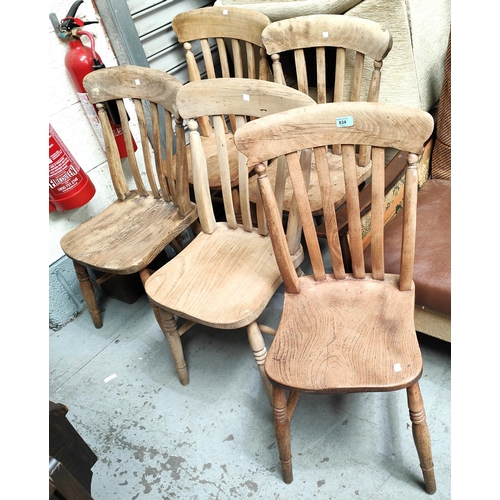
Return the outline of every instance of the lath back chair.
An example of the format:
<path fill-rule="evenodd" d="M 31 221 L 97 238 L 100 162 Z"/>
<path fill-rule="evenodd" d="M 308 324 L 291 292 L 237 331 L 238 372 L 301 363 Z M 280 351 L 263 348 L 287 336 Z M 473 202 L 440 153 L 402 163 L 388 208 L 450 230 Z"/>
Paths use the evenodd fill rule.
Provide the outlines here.
<path fill-rule="evenodd" d="M 235 137 L 236 146 L 256 169 L 274 251 L 285 287 L 282 317 L 265 363 L 265 371 L 273 386 L 273 410 L 276 433 L 284 480 L 289 483 L 293 480 L 290 441 L 290 422 L 300 393 L 333 394 L 392 391 L 406 389 L 415 442 L 428 494 L 436 490 L 430 440 L 423 402 L 418 382 L 422 374 L 422 358 L 414 326 L 415 289 L 412 279 L 414 255 L 418 174 L 416 164 L 433 129 L 433 118 L 425 111 L 387 104 L 355 103 L 330 103 L 284 112 L 249 123 L 237 130 Z M 405 177 L 404 217 L 400 275 L 389 274 L 384 271 L 384 194 L 385 150 L 390 147 L 409 152 Z M 313 274 L 299 277 L 289 254 L 274 194 L 266 172 L 265 161 L 285 154 L 291 177 Z M 354 150 L 357 145 L 372 146 L 372 274 L 365 273 Z M 326 153 L 328 144 L 341 144 L 353 273 L 345 272 L 337 229 L 336 213 Z M 312 148 L 316 163 L 327 231 L 327 248 L 323 253 L 318 240 L 298 155 L 304 148 Z M 342 126 L 347 116 L 351 126 Z"/>
<path fill-rule="evenodd" d="M 383 61 L 392 48 L 392 35 L 387 29 L 374 21 L 340 15 L 324 14 L 298 17 L 274 22 L 264 29 L 261 37 L 267 53 L 271 57 L 274 81 L 294 87 L 311 96 L 319 103 L 350 101 L 359 101 L 378 102 Z M 338 208 L 345 201 L 339 145 L 333 144 L 328 152 L 329 169 L 335 194 L 334 202 Z M 357 181 L 361 186 L 369 177 L 371 172 L 370 149 L 362 145 L 357 152 Z M 312 168 L 310 180 L 309 193 L 311 208 L 315 216 L 322 216 L 322 206 L 316 169 Z M 288 210 L 292 191 L 291 182 L 288 177 L 284 205 L 284 209 Z M 258 187 L 255 179 L 251 185 L 251 200 L 255 200 Z M 274 169 L 269 169 L 268 175 L 272 180 L 276 174 Z M 288 57 L 287 64 L 282 64 L 282 57 Z M 315 85 L 310 85 L 310 80 L 315 80 Z"/>
<path fill-rule="evenodd" d="M 180 381 L 184 386 L 190 382 L 180 336 L 196 323 L 215 328 L 230 330 L 246 327 L 250 344 L 266 388 L 271 389 L 263 371 L 266 349 L 262 332 L 269 333 L 268 329 L 257 324 L 257 320 L 282 281 L 274 257 L 263 214 L 257 227 L 253 227 L 248 198 L 248 169 L 246 158 L 238 153 L 240 197 L 242 224 L 237 221 L 231 191 L 229 155 L 224 123 L 228 115 L 234 115 L 239 126 L 245 123 L 249 116 L 259 117 L 292 108 L 317 105 L 311 98 L 298 91 L 275 83 L 251 79 L 223 78 L 188 83 L 179 91 L 177 101 L 179 111 L 189 122 L 194 188 L 201 230 L 194 240 L 177 256 L 154 273 L 142 272 L 146 290 L 162 330 L 168 341 Z M 210 116 L 214 124 L 225 214 L 222 221 L 215 213 L 210 195 L 206 156 L 196 120 L 200 116 Z M 299 266 L 303 259 L 298 219 L 292 206 L 287 225 L 291 258 L 295 266 Z M 177 327 L 174 315 L 182 319 Z"/>
<path fill-rule="evenodd" d="M 207 7 L 178 14 L 172 21 L 172 27 L 179 41 L 184 47 L 190 82 L 206 79 L 227 78 L 232 77 L 271 80 L 271 73 L 269 63 L 262 42 L 262 30 L 271 23 L 268 17 L 254 10 L 235 7 Z M 209 184 L 216 200 L 221 185 L 218 173 L 216 145 L 214 140 L 213 127 L 208 117 L 199 116 L 198 120 L 199 128 L 209 167 Z M 228 146 L 230 153 L 230 173 L 235 197 L 237 197 L 237 154 L 232 136 L 228 137 Z M 234 117 L 229 116 L 233 134 L 235 125 Z M 196 53 L 201 49 L 201 57 Z M 188 147 L 188 158 L 191 151 Z M 190 181 L 192 184 L 192 177 L 190 173 Z"/>
<path fill-rule="evenodd" d="M 183 122 L 177 111 L 176 96 L 182 85 L 176 78 L 156 69 L 131 66 L 120 66 L 98 70 L 86 76 L 83 83 L 89 97 L 89 102 L 97 107 L 105 141 L 106 153 L 110 175 L 117 199 L 103 211 L 63 236 L 60 243 L 65 254 L 72 259 L 84 298 L 96 328 L 102 327 L 102 320 L 96 298 L 94 287 L 116 275 L 129 275 L 137 273 L 149 265 L 171 243 L 179 252 L 181 248 L 180 234 L 197 219 L 196 207 L 190 200 L 187 173 L 186 146 Z M 106 105 L 109 101 L 116 103 L 127 147 L 127 159 L 121 160 L 112 131 Z M 140 133 L 140 147 L 134 152 L 128 118 L 137 122 Z M 88 271 L 88 267 L 104 274 L 92 284 Z M 151 120 L 151 142 L 148 136 L 147 115 Z M 125 101 L 132 99 L 133 107 L 126 107 Z M 173 174 L 176 169 L 176 180 Z"/>

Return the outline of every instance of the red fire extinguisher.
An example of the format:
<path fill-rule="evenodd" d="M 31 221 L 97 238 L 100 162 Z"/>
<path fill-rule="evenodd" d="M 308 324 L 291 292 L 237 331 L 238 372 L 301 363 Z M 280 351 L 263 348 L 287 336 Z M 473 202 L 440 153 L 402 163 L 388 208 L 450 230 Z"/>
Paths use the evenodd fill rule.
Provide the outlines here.
<path fill-rule="evenodd" d="M 92 34 L 81 29 L 84 25 L 97 23 L 97 21 L 91 21 L 85 22 L 75 17 L 76 11 L 84 0 L 77 0 L 70 8 L 66 17 L 59 22 L 53 13 L 49 15 L 57 36 L 68 42 L 69 50 L 65 57 L 65 66 L 96 135 L 104 152 L 105 146 L 102 131 L 95 106 L 89 103 L 87 94 L 83 84 L 84 77 L 91 72 L 105 67 L 100 57 L 95 50 L 95 42 Z M 107 108 L 111 125 L 121 158 L 127 158 L 127 153 L 118 111 L 114 102 L 109 102 Z M 83 44 L 80 36 L 87 36 L 90 41 L 90 47 Z M 132 136 L 133 147 L 135 152 L 137 146 Z"/>
<path fill-rule="evenodd" d="M 49 213 L 54 210 L 63 211 L 69 210 L 81 207 L 90 201 L 95 193 L 95 186 L 87 175 L 82 169 L 49 122 Z"/>

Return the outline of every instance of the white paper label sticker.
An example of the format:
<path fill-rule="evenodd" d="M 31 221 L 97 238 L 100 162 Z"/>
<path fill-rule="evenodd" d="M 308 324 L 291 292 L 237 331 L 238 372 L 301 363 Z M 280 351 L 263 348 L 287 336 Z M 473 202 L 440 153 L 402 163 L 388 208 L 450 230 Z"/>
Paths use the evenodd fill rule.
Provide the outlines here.
<path fill-rule="evenodd" d="M 323 38 L 328 38 L 329 36 L 328 32 L 323 32 Z"/>
<path fill-rule="evenodd" d="M 228 15 L 228 10 L 226 9 L 224 10 L 223 11 L 223 15 Z"/>
<path fill-rule="evenodd" d="M 336 118 L 336 123 L 337 127 L 350 127 L 354 125 L 353 118 L 352 116 L 345 116 L 347 117 L 342 117 Z"/>
<path fill-rule="evenodd" d="M 243 100 L 246 101 L 250 101 L 250 96 L 247 94 L 243 94 Z"/>
<path fill-rule="evenodd" d="M 400 364 L 398 363 L 397 362 L 394 366 L 394 370 L 395 372 L 399 372 L 402 371 L 402 368 Z"/>
<path fill-rule="evenodd" d="M 135 82 L 136 86 L 140 86 L 140 84 L 141 84 L 139 79 L 135 79 Z"/>

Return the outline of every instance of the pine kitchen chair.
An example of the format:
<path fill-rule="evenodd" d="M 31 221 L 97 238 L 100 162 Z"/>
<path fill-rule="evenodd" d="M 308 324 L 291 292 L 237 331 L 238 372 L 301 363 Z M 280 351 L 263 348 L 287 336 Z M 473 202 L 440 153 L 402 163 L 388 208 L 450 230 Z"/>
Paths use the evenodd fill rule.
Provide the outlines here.
<path fill-rule="evenodd" d="M 336 394 L 406 390 L 413 433 L 427 492 L 433 494 L 436 490 L 430 439 L 419 382 L 423 370 L 421 354 L 414 326 L 415 287 L 412 278 L 414 254 L 418 180 L 417 162 L 434 127 L 432 116 L 425 111 L 388 104 L 354 102 L 350 103 L 329 103 L 285 112 L 248 123 L 235 133 L 236 146 L 256 169 L 272 243 L 285 288 L 284 304 L 281 319 L 265 362 L 265 371 L 273 386 L 273 415 L 284 481 L 289 484 L 293 480 L 290 431 L 290 424 L 300 393 Z M 384 271 L 384 196 L 385 150 L 389 147 L 408 152 L 405 178 L 404 217 L 400 275 L 389 274 Z M 298 276 L 288 250 L 276 202 L 265 166 L 265 161 L 281 155 L 286 157 L 312 268 L 312 275 Z M 371 239 L 372 273 L 365 272 L 354 150 L 357 144 L 372 147 L 372 235 Z M 331 144 L 341 145 L 349 223 L 349 233 L 353 272 L 345 273 L 338 234 L 333 192 L 325 148 Z M 323 204 L 328 248 L 322 252 L 319 243 L 297 152 L 306 148 L 313 148 Z M 343 126 L 347 117 L 349 126 Z"/>
<path fill-rule="evenodd" d="M 232 77 L 271 80 L 271 73 L 265 50 L 262 43 L 262 30 L 271 23 L 268 17 L 254 10 L 235 7 L 206 7 L 181 13 L 173 18 L 172 27 L 177 36 L 179 43 L 183 43 L 190 82 L 203 79 L 228 78 Z M 221 185 L 218 168 L 216 147 L 212 125 L 207 117 L 199 116 L 198 121 L 200 134 L 207 159 L 209 184 L 215 199 L 219 199 Z M 230 173 L 235 199 L 237 204 L 238 155 L 231 134 L 227 143 L 230 154 Z M 234 119 L 230 117 L 233 130 L 235 126 Z M 188 147 L 188 158 L 191 165 L 190 150 Z M 192 185 L 192 175 L 190 171 L 189 180 Z M 201 49 L 201 57 L 197 54 Z"/>
<path fill-rule="evenodd" d="M 392 47 L 392 36 L 388 30 L 376 22 L 359 18 L 329 14 L 320 14 L 292 18 L 274 22 L 265 28 L 262 34 L 262 41 L 267 53 L 271 57 L 274 81 L 297 88 L 312 97 L 319 103 L 349 101 L 360 101 L 377 102 L 379 96 L 382 64 Z M 328 158 L 334 193 L 334 202 L 338 208 L 345 200 L 345 195 L 339 145 L 332 145 L 328 153 Z M 364 146 L 360 146 L 357 162 L 357 181 L 361 186 L 371 175 L 370 150 Z M 319 217 L 323 214 L 316 169 L 312 168 L 310 180 L 309 197 L 312 211 L 314 215 Z M 291 182 L 288 177 L 284 202 L 284 210 L 288 211 L 291 198 Z M 251 202 L 255 201 L 258 189 L 256 177 L 250 184 Z M 268 175 L 273 181 L 276 174 L 274 169 L 268 169 Z"/>
<path fill-rule="evenodd" d="M 270 333 L 268 329 L 257 324 L 257 320 L 281 283 L 280 273 L 274 257 L 263 214 L 257 227 L 253 227 L 248 198 L 248 168 L 246 159 L 242 154 L 238 154 L 240 200 L 242 223 L 237 222 L 231 189 L 229 153 L 227 148 L 228 138 L 224 125 L 228 115 L 233 115 L 239 127 L 250 117 L 259 117 L 296 107 L 315 106 L 315 101 L 299 91 L 271 82 L 242 78 L 219 78 L 188 83 L 178 92 L 177 103 L 180 114 L 188 120 L 195 198 L 202 230 L 184 250 L 154 273 L 144 269 L 141 274 L 147 293 L 161 328 L 168 342 L 180 381 L 185 386 L 190 381 L 180 336 L 195 324 L 201 324 L 214 328 L 229 330 L 246 328 L 250 344 L 267 391 L 270 396 L 270 385 L 263 371 L 263 364 L 267 352 L 262 333 Z M 225 214 L 223 220 L 218 219 L 214 211 L 209 188 L 206 156 L 196 120 L 199 116 L 210 116 L 214 124 Z M 291 258 L 294 266 L 298 267 L 304 258 L 296 214 L 292 206 L 287 225 Z M 180 317 L 179 326 L 174 316 Z"/>
<path fill-rule="evenodd" d="M 119 66 L 97 70 L 86 76 L 83 83 L 91 103 L 96 105 L 104 136 L 109 170 L 117 200 L 100 213 L 63 236 L 60 244 L 65 254 L 72 259 L 84 298 L 96 328 L 102 327 L 102 320 L 97 303 L 94 287 L 116 275 L 130 275 L 140 271 L 150 264 L 170 244 L 180 251 L 179 237 L 197 218 L 196 206 L 190 201 L 186 157 L 186 146 L 183 122 L 177 111 L 176 96 L 182 85 L 176 78 L 160 70 L 133 66 Z M 121 161 L 106 110 L 106 103 L 110 101 L 116 102 L 119 113 L 127 147 L 127 160 Z M 130 120 L 136 117 L 140 131 L 140 145 L 134 154 L 128 119 L 124 99 L 133 99 L 133 110 L 129 106 Z M 152 138 L 150 144 L 146 120 L 146 113 L 150 113 L 152 125 Z M 90 278 L 88 268 L 98 271 L 102 276 L 93 284 Z M 175 162 L 177 173 L 175 182 L 173 174 Z M 166 126 L 160 126 L 163 116 Z M 171 123 L 175 120 L 175 132 Z"/>

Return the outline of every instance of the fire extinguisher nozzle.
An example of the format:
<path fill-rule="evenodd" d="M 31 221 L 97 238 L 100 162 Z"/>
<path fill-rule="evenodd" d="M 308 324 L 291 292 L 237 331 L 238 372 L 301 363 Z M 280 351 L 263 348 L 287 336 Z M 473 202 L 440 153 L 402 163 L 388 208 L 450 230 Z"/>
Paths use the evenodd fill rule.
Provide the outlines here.
<path fill-rule="evenodd" d="M 94 62 L 93 67 L 92 67 L 94 71 L 100 69 L 105 68 L 105 67 L 104 63 L 103 63 L 97 59 L 94 59 L 93 62 Z"/>

